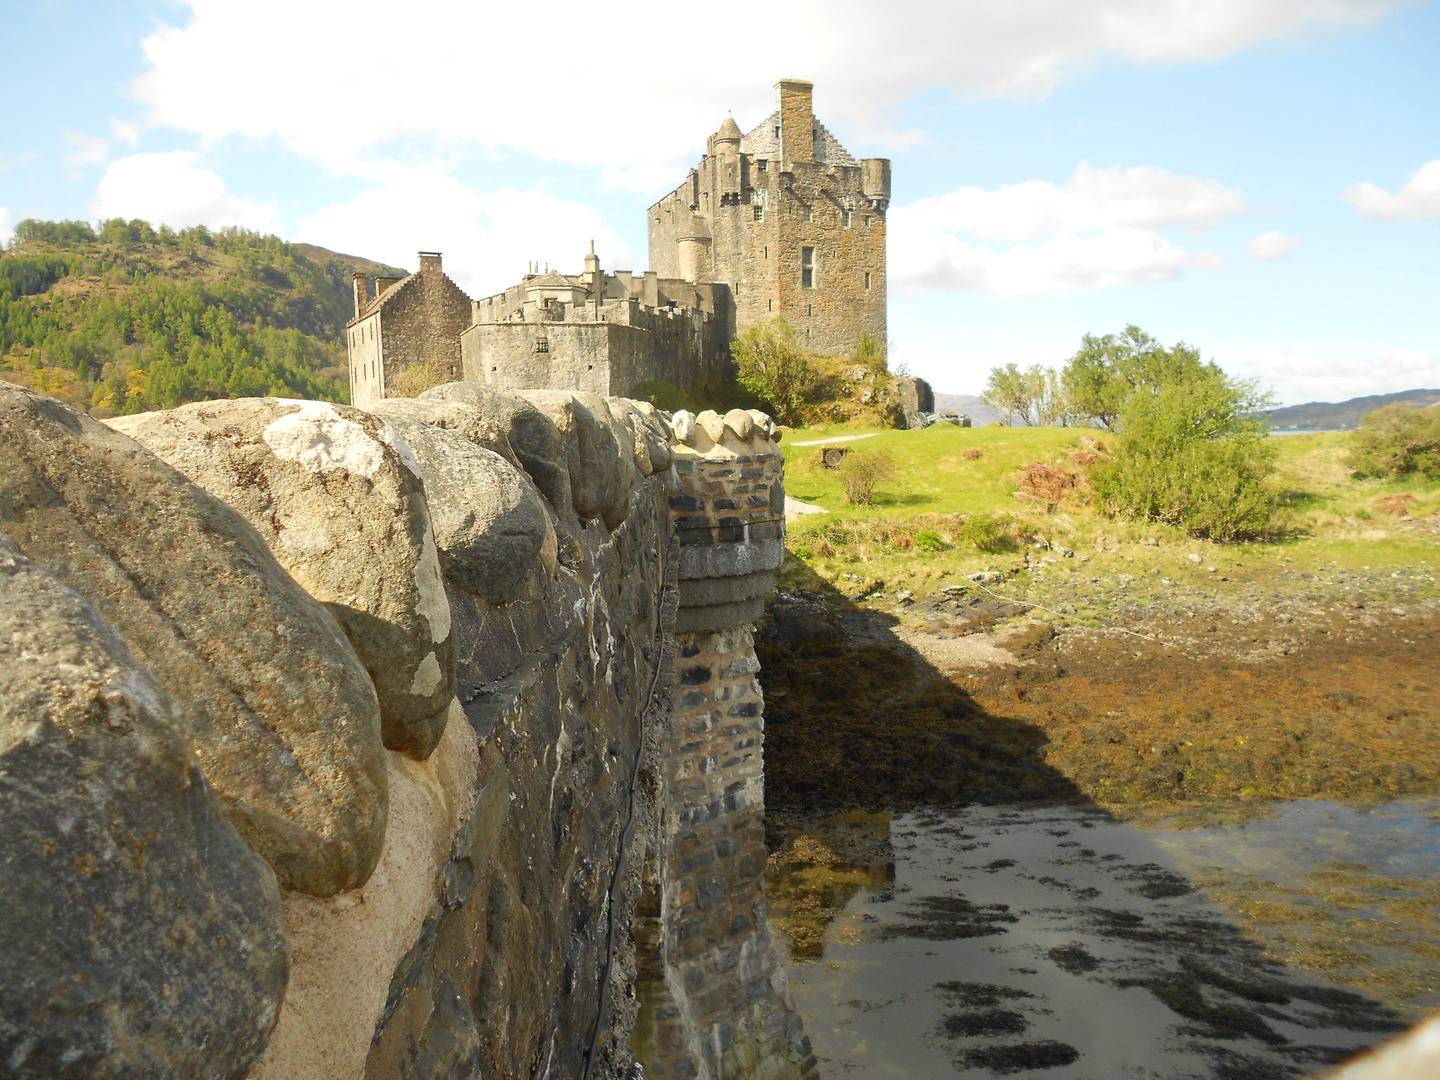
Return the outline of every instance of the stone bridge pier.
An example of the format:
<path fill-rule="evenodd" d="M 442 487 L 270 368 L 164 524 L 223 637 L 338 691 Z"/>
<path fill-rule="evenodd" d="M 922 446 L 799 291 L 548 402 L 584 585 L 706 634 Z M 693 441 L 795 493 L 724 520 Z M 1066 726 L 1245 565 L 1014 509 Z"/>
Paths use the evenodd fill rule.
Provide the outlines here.
<path fill-rule="evenodd" d="M 816 1063 L 773 947 L 766 918 L 763 878 L 767 857 L 764 840 L 763 701 L 752 633 L 783 556 L 783 459 L 769 426 L 736 409 L 725 416 L 676 414 L 675 470 L 680 488 L 669 500 L 680 556 L 671 728 L 659 755 L 656 846 L 647 859 L 644 888 L 635 923 L 640 1014 L 631 1045 L 648 1076 L 723 1080 L 815 1077 Z"/>

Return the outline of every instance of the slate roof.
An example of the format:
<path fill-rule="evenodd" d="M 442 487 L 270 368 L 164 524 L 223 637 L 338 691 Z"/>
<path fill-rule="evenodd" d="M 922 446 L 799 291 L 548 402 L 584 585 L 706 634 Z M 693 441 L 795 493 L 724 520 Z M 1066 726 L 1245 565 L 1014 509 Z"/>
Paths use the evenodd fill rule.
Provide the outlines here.
<path fill-rule="evenodd" d="M 774 130 L 779 123 L 779 112 L 777 109 L 761 124 L 742 137 L 741 152 L 755 158 L 776 159 L 780 157 L 779 142 Z M 818 119 L 815 122 L 815 163 L 843 166 L 854 166 L 858 163 Z"/>

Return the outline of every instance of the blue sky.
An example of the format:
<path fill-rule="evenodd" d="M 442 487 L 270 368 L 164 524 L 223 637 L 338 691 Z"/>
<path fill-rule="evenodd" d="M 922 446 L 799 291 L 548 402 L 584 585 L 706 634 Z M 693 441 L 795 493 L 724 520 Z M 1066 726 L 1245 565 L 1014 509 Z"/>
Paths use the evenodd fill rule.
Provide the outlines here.
<path fill-rule="evenodd" d="M 410 267 L 417 249 L 443 249 L 449 271 L 476 296 L 504 287 L 533 259 L 574 271 L 592 237 L 607 267 L 645 267 L 644 207 L 680 181 L 728 110 L 746 130 L 769 113 L 776 77 L 813 78 L 817 113 L 854 154 L 894 159 L 890 254 L 892 355 L 945 392 L 978 392 L 993 364 L 1063 363 L 1086 331 L 1104 333 L 1134 322 L 1167 342 L 1183 338 L 1236 374 L 1260 378 L 1284 404 L 1440 384 L 1440 4 L 1364 0 L 995 0 L 888 4 L 884 21 L 858 0 L 779 4 L 719 21 L 703 10 L 665 20 L 531 19 L 516 5 L 416 3 L 397 21 L 394 4 L 203 0 L 128 4 L 4 2 L 9 84 L 27 91 L 0 128 L 0 239 L 22 218 L 139 216 L 180 226 L 239 224 Z"/>

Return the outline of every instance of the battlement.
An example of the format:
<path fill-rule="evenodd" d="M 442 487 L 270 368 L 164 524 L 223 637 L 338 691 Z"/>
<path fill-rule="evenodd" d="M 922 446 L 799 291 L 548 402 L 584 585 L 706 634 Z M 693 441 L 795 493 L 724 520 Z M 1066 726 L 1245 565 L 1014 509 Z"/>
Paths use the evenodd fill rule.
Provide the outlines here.
<path fill-rule="evenodd" d="M 532 272 L 506 291 L 472 302 L 472 324 L 461 336 L 462 365 L 467 379 L 500 389 L 579 389 L 604 395 L 629 393 L 643 383 L 659 379 L 680 387 L 699 385 L 727 370 L 728 344 L 734 334 L 733 307 L 727 286 L 628 272 L 603 273 L 592 248 L 583 274 L 568 276 L 552 270 Z"/>

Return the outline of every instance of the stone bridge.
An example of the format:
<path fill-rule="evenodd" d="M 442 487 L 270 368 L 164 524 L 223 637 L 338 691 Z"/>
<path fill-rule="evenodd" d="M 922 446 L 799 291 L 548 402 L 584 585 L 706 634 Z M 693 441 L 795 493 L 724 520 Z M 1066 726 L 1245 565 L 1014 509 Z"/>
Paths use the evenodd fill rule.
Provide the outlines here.
<path fill-rule="evenodd" d="M 754 412 L 661 415 L 645 403 L 560 391 L 508 393 L 457 382 L 365 412 L 324 403 L 258 399 L 200 403 L 102 424 L 44 396 L 0 383 L 0 1060 L 6 1077 L 346 1078 L 593 1077 L 664 1077 L 813 1077 L 816 1067 L 769 938 L 764 897 L 763 697 L 750 633 L 783 552 L 783 462 L 769 418 Z"/>

